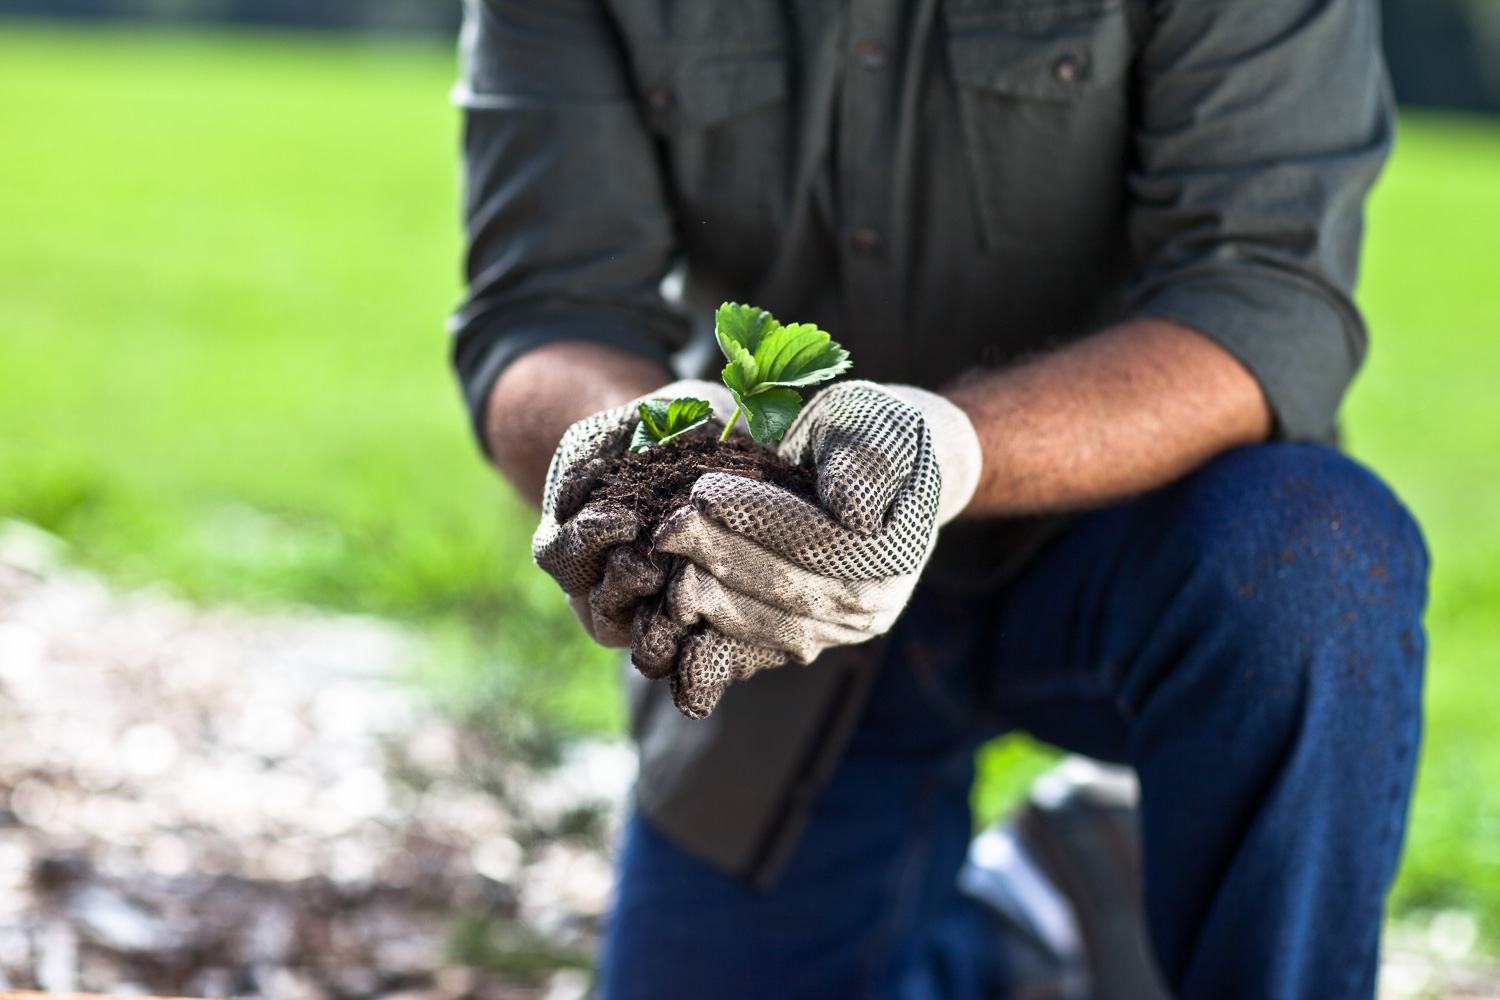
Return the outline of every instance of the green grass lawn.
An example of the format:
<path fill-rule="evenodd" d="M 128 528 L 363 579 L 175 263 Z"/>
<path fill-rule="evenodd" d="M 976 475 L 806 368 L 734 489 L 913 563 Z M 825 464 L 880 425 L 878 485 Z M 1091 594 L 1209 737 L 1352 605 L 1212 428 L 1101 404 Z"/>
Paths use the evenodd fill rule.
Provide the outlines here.
<path fill-rule="evenodd" d="M 1372 323 L 1372 353 L 1345 409 L 1350 448 L 1392 482 L 1423 523 L 1435 564 L 1429 618 L 1430 662 L 1427 695 L 1427 733 L 1404 867 L 1394 900 L 1397 908 L 1464 906 L 1480 911 L 1492 940 L 1500 938 L 1500 584 L 1500 121 L 1407 116 L 1392 165 L 1377 191 L 1370 213 L 1368 252 L 1359 295 Z"/>
<path fill-rule="evenodd" d="M 458 292 L 457 116 L 445 103 L 455 64 L 448 46 L 359 43 L 266 36 L 44 30 L 11 24 L 0 29 L 0 284 L 0 509 L 67 538 L 80 558 L 131 584 L 163 580 L 192 598 L 302 602 L 418 620 L 448 640 L 440 679 L 469 704 L 522 699 L 567 727 L 618 727 L 613 658 L 582 639 L 552 584 L 531 567 L 524 509 L 477 458 L 446 363 L 443 321 Z"/>
<path fill-rule="evenodd" d="M 619 727 L 612 657 L 582 642 L 552 583 L 529 565 L 530 516 L 476 457 L 446 365 L 442 319 L 456 297 L 459 250 L 455 185 L 456 117 L 444 101 L 455 67 L 445 47 L 276 37 L 49 29 L 12 22 L 0 29 L 0 430 L 0 515 L 29 520 L 68 540 L 76 558 L 130 585 L 164 582 L 191 599 L 306 603 L 408 619 L 438 637 L 444 654 L 427 679 L 457 710 L 492 711 L 515 705 L 565 731 Z M 1346 409 L 1349 446 L 1391 480 L 1424 522 L 1435 557 L 1428 736 L 1398 908 L 1475 907 L 1500 938 L 1500 688 L 1500 477 L 1500 122 L 1407 115 L 1399 151 L 1374 200 L 1362 300 L 1370 313 L 1374 349 Z M 989 753 L 980 809 L 994 811 L 1045 756 L 1016 740 Z"/>

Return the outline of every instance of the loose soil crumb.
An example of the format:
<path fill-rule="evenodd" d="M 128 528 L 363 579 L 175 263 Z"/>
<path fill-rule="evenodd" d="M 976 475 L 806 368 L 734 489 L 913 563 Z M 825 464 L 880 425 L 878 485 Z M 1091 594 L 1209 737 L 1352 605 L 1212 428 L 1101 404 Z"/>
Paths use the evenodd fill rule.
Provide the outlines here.
<path fill-rule="evenodd" d="M 654 447 L 642 453 L 627 452 L 602 476 L 602 483 L 591 495 L 591 501 L 606 507 L 616 506 L 635 511 L 643 526 L 640 545 L 649 550 L 651 534 L 668 516 L 689 502 L 692 487 L 704 473 L 723 472 L 759 479 L 789 491 L 813 503 L 818 503 L 815 472 L 787 463 L 772 450 L 748 437 L 734 437 L 725 443 L 717 440 L 723 424 L 713 423 L 666 446 Z"/>

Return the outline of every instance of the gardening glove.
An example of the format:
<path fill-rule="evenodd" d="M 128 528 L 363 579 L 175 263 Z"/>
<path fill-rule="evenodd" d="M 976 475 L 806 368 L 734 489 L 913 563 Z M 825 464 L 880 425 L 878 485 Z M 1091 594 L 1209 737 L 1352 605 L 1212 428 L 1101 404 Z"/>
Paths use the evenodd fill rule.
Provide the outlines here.
<path fill-rule="evenodd" d="M 670 400 L 684 395 L 708 400 L 721 422 L 734 412 L 735 403 L 724 385 L 698 380 L 680 380 L 614 409 L 602 411 L 573 424 L 565 433 L 553 457 L 544 489 L 541 521 L 533 537 L 532 550 L 537 565 L 557 580 L 584 629 L 599 644 L 615 647 L 630 646 L 632 617 L 641 598 L 657 593 L 666 581 L 666 573 L 629 547 L 639 532 L 640 525 L 633 512 L 599 508 L 585 503 L 603 475 L 628 448 L 639 420 L 638 404 L 649 399 Z"/>
<path fill-rule="evenodd" d="M 828 647 L 862 642 L 890 629 L 904 607 L 935 544 L 938 529 L 964 509 L 978 484 L 982 461 L 977 435 L 964 413 L 941 396 L 913 387 L 846 381 L 815 396 L 785 436 L 778 453 L 790 463 L 816 467 L 820 508 L 786 491 L 757 480 L 712 472 L 697 480 L 690 505 L 658 528 L 654 548 L 690 559 L 666 584 L 664 621 L 637 625 L 636 660 L 676 653 L 672 683 L 674 700 L 685 715 L 706 716 L 730 682 L 790 661 L 808 663 Z"/>

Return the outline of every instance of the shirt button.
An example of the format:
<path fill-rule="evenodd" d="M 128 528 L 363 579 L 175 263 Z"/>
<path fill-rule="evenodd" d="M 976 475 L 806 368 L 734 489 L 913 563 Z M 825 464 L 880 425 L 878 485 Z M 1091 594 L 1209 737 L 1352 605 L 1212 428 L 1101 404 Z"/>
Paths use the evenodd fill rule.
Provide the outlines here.
<path fill-rule="evenodd" d="M 1087 71 L 1088 65 L 1084 57 L 1074 52 L 1066 52 L 1057 59 L 1053 66 L 1053 75 L 1060 81 L 1067 84 L 1073 84 L 1083 79 Z"/>
<path fill-rule="evenodd" d="M 879 41 L 873 38 L 864 38 L 857 43 L 856 52 L 860 64 L 865 68 L 871 70 L 877 70 L 885 66 L 886 60 L 886 48 Z"/>
<path fill-rule="evenodd" d="M 666 114 L 672 111 L 675 106 L 675 98 L 671 89 L 665 86 L 656 86 L 649 91 L 647 98 L 651 110 L 659 114 Z"/>
<path fill-rule="evenodd" d="M 854 231 L 850 237 L 851 248 L 858 256 L 873 257 L 878 256 L 883 252 L 884 242 L 882 234 L 873 228 L 862 228 Z"/>

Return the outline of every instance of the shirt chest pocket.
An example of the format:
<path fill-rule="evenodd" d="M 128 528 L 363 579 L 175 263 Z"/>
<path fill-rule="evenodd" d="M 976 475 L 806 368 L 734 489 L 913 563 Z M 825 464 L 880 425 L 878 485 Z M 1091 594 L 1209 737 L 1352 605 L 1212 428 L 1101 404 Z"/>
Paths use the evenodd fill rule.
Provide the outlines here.
<path fill-rule="evenodd" d="M 947 58 L 955 91 L 974 200 L 987 247 L 994 251 L 1095 252 L 1121 231 L 1125 199 L 1129 133 L 1127 74 L 1132 54 L 1131 32 L 1123 0 L 949 0 L 944 7 Z"/>
<path fill-rule="evenodd" d="M 721 210 L 735 205 L 769 218 L 784 194 L 787 132 L 787 68 L 785 52 L 778 39 L 707 39 L 642 45 L 636 54 L 637 80 L 647 127 L 661 139 L 673 193 L 690 216 L 695 208 Z"/>

